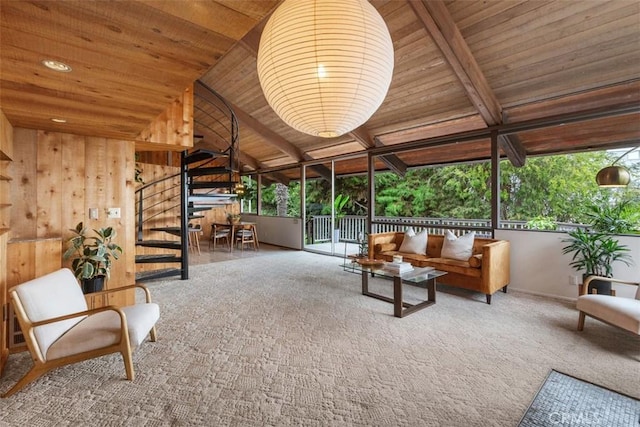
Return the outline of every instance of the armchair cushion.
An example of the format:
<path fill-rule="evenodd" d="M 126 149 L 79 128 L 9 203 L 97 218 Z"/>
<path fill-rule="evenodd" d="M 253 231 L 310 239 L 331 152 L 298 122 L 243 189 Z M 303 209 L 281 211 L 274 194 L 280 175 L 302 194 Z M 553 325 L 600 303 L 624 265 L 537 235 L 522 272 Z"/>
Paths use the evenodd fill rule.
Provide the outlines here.
<path fill-rule="evenodd" d="M 132 347 L 136 347 L 141 344 L 149 333 L 150 330 L 159 319 L 160 315 L 159 306 L 154 303 L 149 303 L 145 304 L 140 304 L 124 307 L 122 309 L 126 316 L 128 325 L 129 340 Z"/>
<path fill-rule="evenodd" d="M 72 272 L 65 268 L 13 287 L 9 291 L 18 321 L 23 332 L 28 349 L 31 354 L 34 365 L 2 398 L 11 395 L 52 369 L 68 364 L 117 352 L 122 355 L 127 378 L 132 381 L 135 377 L 131 352 L 138 345 L 149 335 L 151 341 L 156 341 L 155 324 L 159 318 L 159 306 L 151 302 L 151 295 L 148 289 L 142 285 L 124 286 L 99 292 L 95 295 L 106 295 L 116 292 L 126 292 L 141 288 L 145 294 L 145 302 L 120 308 L 113 306 L 102 307 L 88 310 L 85 298 Z"/>
<path fill-rule="evenodd" d="M 46 353 L 46 360 L 52 360 L 97 349 L 117 344 L 121 338 L 120 316 L 117 311 L 112 310 L 108 310 L 86 317 L 67 332 L 51 345 Z"/>
<path fill-rule="evenodd" d="M 584 312 L 591 316 L 640 335 L 640 300 L 599 294 L 587 294 L 579 297 L 576 306 L 579 311 Z"/>
<path fill-rule="evenodd" d="M 60 269 L 60 270 L 32 280 L 23 284 L 16 288 L 16 292 L 23 304 L 26 315 L 33 322 L 37 322 L 52 318 L 80 312 L 88 310 L 86 301 L 73 273 L 68 269 Z M 34 327 L 34 335 L 43 355 L 47 353 L 49 346 L 76 324 L 82 321 L 84 316 L 44 325 Z M 72 283 L 76 286 L 55 286 L 64 283 Z"/>

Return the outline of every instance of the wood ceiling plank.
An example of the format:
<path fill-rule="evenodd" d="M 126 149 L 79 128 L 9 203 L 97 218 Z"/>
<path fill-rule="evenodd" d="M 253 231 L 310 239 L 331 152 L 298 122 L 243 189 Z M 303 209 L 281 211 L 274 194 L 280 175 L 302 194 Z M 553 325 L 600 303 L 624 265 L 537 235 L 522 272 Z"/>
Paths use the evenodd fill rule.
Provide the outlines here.
<path fill-rule="evenodd" d="M 556 31 L 562 28 L 562 25 L 553 25 L 554 22 L 573 17 L 578 18 L 585 9 L 589 9 L 591 5 L 588 1 L 578 2 L 581 4 L 570 5 L 566 2 L 528 2 L 519 4 L 503 16 L 495 16 L 491 18 L 476 22 L 473 29 L 466 28 L 463 35 L 475 54 L 478 49 L 488 47 L 492 50 L 497 46 L 511 45 L 517 47 L 516 39 L 536 37 L 545 37 L 549 30 Z"/>
<path fill-rule="evenodd" d="M 109 50 L 80 49 L 54 41 L 50 43 L 46 53 L 42 52 L 37 45 L 50 42 L 27 32 L 15 31 L 21 36 L 18 43 L 3 47 L 2 60 L 12 60 L 18 63 L 15 67 L 17 72 L 22 68 L 38 67 L 40 74 L 53 73 L 42 66 L 41 61 L 48 58 L 54 58 L 62 60 L 73 68 L 72 73 L 68 74 L 55 73 L 61 80 L 65 76 L 81 76 L 85 78 L 93 77 L 97 73 L 113 73 L 127 79 L 129 85 L 136 84 L 135 80 L 131 78 L 132 75 L 144 77 L 145 82 L 138 85 L 155 85 L 159 83 L 165 86 L 174 82 L 184 82 L 187 76 L 197 75 L 192 67 L 186 67 L 182 63 L 172 60 L 166 62 L 149 57 L 143 61 L 137 59 L 137 53 L 124 50 L 118 50 L 118 54 L 109 54 Z M 108 55 L 108 61 L 104 58 Z M 157 68 L 160 64 L 161 68 Z"/>
<path fill-rule="evenodd" d="M 624 84 L 615 85 L 596 90 L 587 91 L 569 96 L 543 101 L 545 102 L 534 102 L 522 105 L 518 105 L 508 109 L 507 112 L 512 121 L 518 122 L 542 118 L 548 116 L 554 116 L 599 108 L 636 103 L 640 105 L 640 79 Z"/>
<path fill-rule="evenodd" d="M 521 70 L 540 73 L 549 67 L 547 73 L 551 74 L 558 69 L 565 69 L 569 67 L 587 64 L 595 59 L 600 60 L 623 53 L 627 54 L 631 51 L 629 45 L 638 45 L 640 40 L 637 36 L 633 37 L 611 31 L 604 34 L 593 32 L 584 35 L 589 41 L 581 37 L 571 37 L 566 39 L 550 41 L 549 43 L 533 46 L 529 49 L 505 51 L 505 56 L 499 59 L 493 59 L 486 63 L 484 69 L 487 76 L 495 75 L 499 77 L 500 72 L 505 70 Z"/>
<path fill-rule="evenodd" d="M 231 9 L 257 20 L 261 19 L 275 9 L 282 0 L 244 0 L 240 1 L 236 0 L 217 0 L 216 2 L 221 4 Z"/>
<path fill-rule="evenodd" d="M 220 2 L 211 1 L 207 2 L 200 1 L 190 2 L 187 8 L 184 1 L 178 2 L 174 0 L 137 0 L 148 6 L 184 20 L 188 24 L 194 24 L 207 29 L 213 32 L 221 34 L 234 40 L 240 40 L 257 22 L 255 18 L 246 15 Z"/>
<path fill-rule="evenodd" d="M 493 0 L 489 2 L 449 1 L 446 2 L 447 8 L 450 12 L 460 30 L 467 40 L 468 35 L 473 35 L 484 30 L 487 27 L 492 28 L 511 20 L 526 12 L 527 9 L 536 9 L 542 7 L 546 3 L 542 1 L 512 0 L 503 1 Z"/>
<path fill-rule="evenodd" d="M 8 102 L 15 102 L 18 104 L 32 104 L 35 111 L 39 108 L 39 104 L 54 106 L 55 113 L 59 114 L 67 108 L 73 108 L 79 103 L 89 105 L 95 105 L 103 111 L 112 110 L 118 110 L 122 116 L 146 118 L 157 115 L 156 104 L 139 103 L 134 107 L 130 109 L 130 104 L 124 104 L 117 100 L 111 100 L 101 97 L 94 96 L 89 91 L 78 95 L 71 95 L 67 93 L 40 87 L 32 87 L 27 84 L 18 84 L 10 82 L 3 82 L 0 86 L 3 92 L 3 99 Z M 86 111 L 86 109 L 79 108 L 79 111 Z"/>
<path fill-rule="evenodd" d="M 408 125 L 399 125 L 400 130 L 393 131 L 389 133 L 377 137 L 386 145 L 392 145 L 412 141 L 447 135 L 458 132 L 462 132 L 485 128 L 486 124 L 480 116 L 476 114 L 465 117 L 417 127 Z"/>
<path fill-rule="evenodd" d="M 113 54 L 120 50 L 127 52 L 134 52 L 137 61 L 142 61 L 162 58 L 163 61 L 173 61 L 173 58 L 180 58 L 181 62 L 201 71 L 206 70 L 214 61 L 214 56 L 223 54 L 235 41 L 194 25 L 190 25 L 136 2 L 47 2 L 43 8 L 23 2 L 10 2 L 12 7 L 8 10 L 3 5 L 2 22 L 4 32 L 28 26 L 38 36 L 44 39 L 59 40 L 87 51 L 104 49 Z M 208 61 L 203 61 L 204 55 L 212 55 Z M 109 57 L 102 59 L 108 64 Z"/>
<path fill-rule="evenodd" d="M 609 63 L 605 62 L 598 62 L 600 63 L 589 64 L 580 69 L 567 70 L 557 74 L 551 78 L 551 76 L 540 76 L 527 81 L 519 82 L 497 89 L 498 96 L 504 100 L 505 105 L 517 105 L 523 98 L 517 95 L 525 91 L 530 94 L 527 99 L 527 103 L 539 101 L 546 99 L 570 95 L 581 92 L 626 82 L 622 80 L 629 76 L 629 71 L 625 68 L 617 68 L 612 70 Z M 603 79 L 596 83 L 592 77 L 589 81 L 583 73 L 600 73 L 607 76 L 607 80 Z M 572 81 L 573 86 L 567 86 L 566 81 Z"/>

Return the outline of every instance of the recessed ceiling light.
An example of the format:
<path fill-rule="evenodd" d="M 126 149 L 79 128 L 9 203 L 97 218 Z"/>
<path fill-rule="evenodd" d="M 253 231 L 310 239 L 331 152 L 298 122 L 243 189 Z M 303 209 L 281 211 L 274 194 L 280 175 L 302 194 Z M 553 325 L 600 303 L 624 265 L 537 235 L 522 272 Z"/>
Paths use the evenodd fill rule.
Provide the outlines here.
<path fill-rule="evenodd" d="M 68 72 L 72 71 L 72 68 L 68 65 L 59 61 L 53 60 L 43 60 L 42 63 L 43 65 L 52 70 L 60 72 Z"/>
<path fill-rule="evenodd" d="M 67 121 L 66 119 L 60 118 L 53 118 L 50 120 L 56 123 L 66 123 Z"/>

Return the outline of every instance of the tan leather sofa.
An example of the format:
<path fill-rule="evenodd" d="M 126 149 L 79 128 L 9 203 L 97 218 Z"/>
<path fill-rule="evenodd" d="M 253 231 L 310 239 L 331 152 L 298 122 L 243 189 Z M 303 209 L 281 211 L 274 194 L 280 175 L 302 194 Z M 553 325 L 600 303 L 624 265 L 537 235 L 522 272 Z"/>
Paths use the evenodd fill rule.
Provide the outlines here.
<path fill-rule="evenodd" d="M 382 233 L 370 234 L 368 238 L 369 258 L 391 261 L 394 255 L 399 255 L 416 267 L 424 267 L 429 266 L 449 273 L 437 279 L 439 283 L 485 293 L 487 303 L 491 304 L 491 295 L 501 288 L 505 293 L 510 280 L 510 241 L 475 237 L 473 245 L 472 256 L 466 261 L 455 260 L 441 257 L 444 235 L 428 234 L 426 255 L 403 253 L 398 251 L 402 243 L 404 236 L 404 232 L 388 232 Z"/>

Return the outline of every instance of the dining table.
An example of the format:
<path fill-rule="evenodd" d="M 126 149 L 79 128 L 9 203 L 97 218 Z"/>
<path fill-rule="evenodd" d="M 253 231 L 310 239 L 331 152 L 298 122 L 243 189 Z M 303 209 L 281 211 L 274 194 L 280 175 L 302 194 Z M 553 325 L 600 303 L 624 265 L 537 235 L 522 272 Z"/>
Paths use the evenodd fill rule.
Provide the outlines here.
<path fill-rule="evenodd" d="M 240 221 L 231 223 L 227 222 L 216 222 L 212 223 L 212 232 L 214 236 L 218 228 L 230 228 L 230 238 L 229 251 L 232 253 L 236 235 L 238 230 L 249 230 L 252 234 L 253 239 L 254 243 L 254 249 L 257 250 L 259 249 L 259 243 L 258 241 L 256 223 L 248 221 Z"/>

